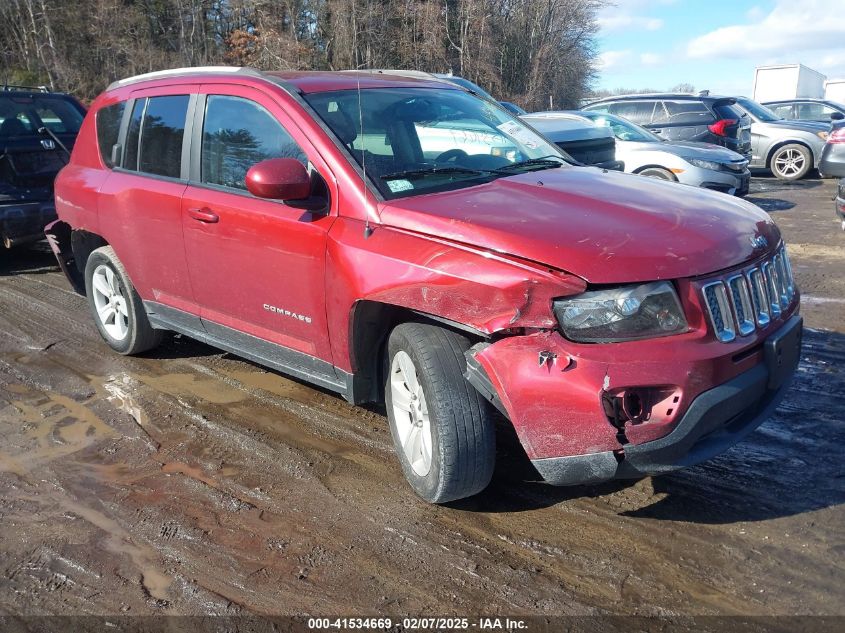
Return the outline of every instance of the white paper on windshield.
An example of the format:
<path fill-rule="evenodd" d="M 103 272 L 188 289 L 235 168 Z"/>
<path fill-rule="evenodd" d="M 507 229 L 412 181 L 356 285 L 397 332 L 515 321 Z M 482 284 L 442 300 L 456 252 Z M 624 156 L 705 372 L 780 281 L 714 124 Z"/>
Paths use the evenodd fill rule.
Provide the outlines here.
<path fill-rule="evenodd" d="M 392 193 L 395 193 L 412 189 L 414 188 L 412 183 L 405 179 L 398 179 L 394 180 L 389 180 L 385 182 Z"/>
<path fill-rule="evenodd" d="M 530 149 L 536 149 L 539 145 L 536 136 L 526 128 L 513 121 L 507 121 L 497 126 L 499 130 L 518 141 Z"/>

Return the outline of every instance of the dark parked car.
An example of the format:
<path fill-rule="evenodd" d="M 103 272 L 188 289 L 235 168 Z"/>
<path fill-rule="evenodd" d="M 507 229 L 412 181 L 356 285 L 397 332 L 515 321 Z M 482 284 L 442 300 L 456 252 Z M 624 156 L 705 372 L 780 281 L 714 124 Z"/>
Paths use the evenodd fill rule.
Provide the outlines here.
<path fill-rule="evenodd" d="M 46 92 L 46 89 L 14 86 L 0 86 L 0 239 L 6 248 L 42 239 L 44 226 L 56 217 L 53 199 L 53 182 L 59 170 L 65 165 L 86 111 L 79 102 L 67 95 Z"/>
<path fill-rule="evenodd" d="M 607 127 L 595 125 L 591 120 L 578 114 L 560 111 L 551 111 L 527 114 L 519 117 L 543 134 L 556 145 L 581 164 L 619 171 L 624 171 L 624 163 L 616 158 L 616 141 L 611 130 Z"/>
<path fill-rule="evenodd" d="M 629 120 L 670 141 L 692 141 L 712 143 L 723 146 L 744 156 L 751 160 L 751 119 L 743 110 L 737 107 L 735 98 L 706 95 L 672 94 L 646 94 L 611 97 L 594 102 L 582 108 L 583 110 L 613 114 Z"/>
<path fill-rule="evenodd" d="M 820 172 L 823 177 L 834 177 L 845 178 L 845 120 L 833 121 L 826 143 L 821 153 L 818 167 Z"/>
<path fill-rule="evenodd" d="M 845 105 L 834 101 L 818 99 L 803 98 L 799 99 L 766 102 L 762 104 L 783 119 L 805 121 L 828 122 L 838 114 L 845 117 Z"/>

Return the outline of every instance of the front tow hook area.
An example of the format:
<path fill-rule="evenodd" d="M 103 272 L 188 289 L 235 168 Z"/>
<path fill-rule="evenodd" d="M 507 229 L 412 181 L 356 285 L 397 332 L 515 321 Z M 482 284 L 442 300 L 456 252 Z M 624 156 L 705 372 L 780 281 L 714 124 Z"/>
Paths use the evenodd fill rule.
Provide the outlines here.
<path fill-rule="evenodd" d="M 799 362 L 803 327 L 802 317 L 795 315 L 764 343 L 764 361 L 729 381 L 702 393 L 693 401 L 672 432 L 663 437 L 643 444 L 626 446 L 623 454 L 613 451 L 581 455 L 532 460 L 533 464 L 547 482 L 557 485 L 575 485 L 600 482 L 616 478 L 638 478 L 666 473 L 703 462 L 725 451 L 753 431 L 772 415 L 788 389 Z"/>

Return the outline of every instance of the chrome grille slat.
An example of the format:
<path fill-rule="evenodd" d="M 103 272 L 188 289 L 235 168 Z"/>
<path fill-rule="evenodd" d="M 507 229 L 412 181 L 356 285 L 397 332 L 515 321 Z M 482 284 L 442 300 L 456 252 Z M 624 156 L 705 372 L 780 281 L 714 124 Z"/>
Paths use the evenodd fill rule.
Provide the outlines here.
<path fill-rule="evenodd" d="M 760 328 L 766 326 L 770 321 L 770 311 L 765 282 L 760 268 L 754 267 L 748 274 L 748 278 L 751 291 L 751 296 L 757 324 Z"/>
<path fill-rule="evenodd" d="M 703 290 L 705 301 L 717 338 L 723 342 L 730 342 L 736 338 L 736 332 L 733 325 L 733 319 L 731 310 L 728 300 L 726 289 L 723 282 L 719 281 L 704 286 Z"/>
<path fill-rule="evenodd" d="M 721 279 L 716 279 L 704 284 L 701 289 L 705 311 L 718 341 L 728 343 L 740 336 L 748 336 L 757 330 L 765 327 L 783 314 L 793 301 L 797 292 L 791 266 L 785 247 L 781 247 L 775 254 L 761 264 Z"/>
<path fill-rule="evenodd" d="M 727 282 L 733 309 L 733 315 L 736 321 L 738 332 L 741 336 L 745 336 L 751 333 L 755 330 L 755 323 L 747 284 L 744 276 L 740 274 L 729 278 Z"/>
<path fill-rule="evenodd" d="M 771 261 L 763 263 L 761 267 L 766 284 L 767 294 L 768 294 L 770 311 L 773 318 L 778 318 L 781 313 L 779 297 L 779 293 L 775 279 L 775 274 Z"/>

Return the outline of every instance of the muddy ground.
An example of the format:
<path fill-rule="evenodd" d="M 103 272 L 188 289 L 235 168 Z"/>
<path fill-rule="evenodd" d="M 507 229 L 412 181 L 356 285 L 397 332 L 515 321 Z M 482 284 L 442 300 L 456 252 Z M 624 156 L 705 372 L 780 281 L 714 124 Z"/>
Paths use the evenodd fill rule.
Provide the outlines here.
<path fill-rule="evenodd" d="M 556 490 L 538 482 L 516 447 L 504 441 L 492 486 L 478 498 L 439 508 L 418 501 L 406 486 L 392 452 L 385 417 L 378 411 L 352 407 L 341 399 L 182 337 L 169 337 L 160 349 L 137 359 L 116 356 L 99 339 L 83 298 L 73 294 L 44 244 L 3 258 L 0 276 L 0 614 L 517 614 L 764 615 L 845 613 L 845 473 L 841 461 L 845 442 L 842 401 L 845 392 L 845 236 L 832 214 L 833 181 L 807 180 L 792 186 L 755 178 L 750 199 L 770 212 L 784 232 L 804 298 L 803 310 L 809 329 L 797 380 L 777 415 L 726 455 L 688 471 L 639 482 Z"/>

